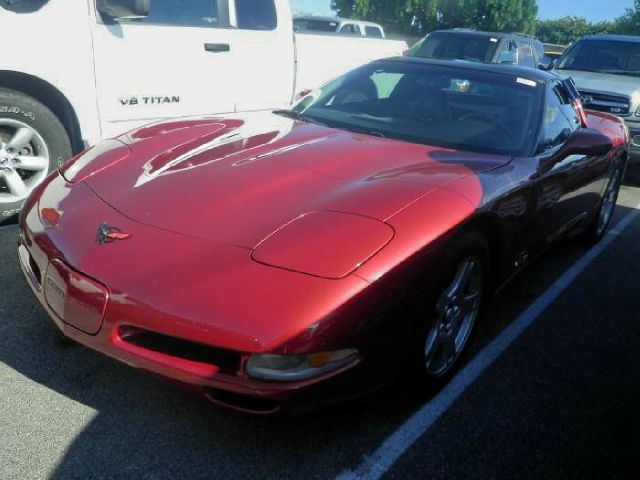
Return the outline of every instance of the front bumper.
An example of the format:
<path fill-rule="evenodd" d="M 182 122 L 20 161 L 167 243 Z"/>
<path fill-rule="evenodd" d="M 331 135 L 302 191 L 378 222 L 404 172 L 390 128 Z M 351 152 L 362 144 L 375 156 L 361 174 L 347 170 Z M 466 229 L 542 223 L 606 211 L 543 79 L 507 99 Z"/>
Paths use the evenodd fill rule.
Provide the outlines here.
<path fill-rule="evenodd" d="M 125 326 L 137 323 L 137 319 L 111 315 L 108 308 L 105 313 L 101 327 L 97 333 L 89 334 L 70 324 L 55 311 L 47 297 L 44 284 L 50 277 L 53 261 L 42 262 L 42 252 L 34 252 L 35 246 L 27 247 L 22 234 L 18 241 L 20 265 L 25 278 L 33 293 L 64 335 L 90 348 L 136 368 L 142 369 L 197 389 L 211 402 L 232 409 L 255 414 L 270 414 L 298 408 L 311 408 L 314 404 L 335 403 L 341 397 L 350 397 L 363 392 L 366 388 L 359 377 L 358 367 L 362 359 L 358 358 L 345 366 L 314 378 L 292 382 L 275 382 L 263 381 L 247 376 L 245 370 L 248 353 L 227 351 L 213 347 Z M 76 272 L 76 277 L 83 278 L 82 273 Z"/>
<path fill-rule="evenodd" d="M 362 358 L 358 357 L 348 364 L 314 378 L 289 382 L 265 381 L 249 377 L 245 370 L 247 359 L 255 350 L 235 350 L 212 342 L 211 327 L 206 330 L 188 317 L 167 316 L 166 303 L 161 310 L 140 300 L 134 291 L 126 292 L 108 280 L 98 279 L 90 273 L 95 267 L 87 260 L 93 254 L 86 249 L 95 248 L 95 239 L 83 238 L 82 232 L 65 233 L 64 216 L 70 217 L 70 208 L 62 209 L 61 219 L 53 214 L 42 216 L 50 204 L 42 199 L 39 203 L 29 202 L 21 218 L 21 231 L 18 241 L 19 260 L 25 278 L 33 293 L 64 335 L 90 348 L 136 368 L 145 370 L 196 389 L 214 403 L 233 409 L 256 414 L 271 414 L 284 410 L 310 407 L 318 403 L 333 403 L 338 399 L 363 393 L 373 383 L 368 374 L 362 375 Z M 108 268 L 117 268 L 109 278 L 116 279 L 134 276 L 138 272 L 122 272 L 131 260 L 123 257 L 124 266 L 112 266 L 114 258 L 108 258 Z M 124 246 L 114 245 L 99 252 L 102 258 L 121 248 L 120 257 L 124 255 Z M 170 282 L 177 286 L 183 285 L 174 279 L 156 279 L 151 275 L 144 282 Z M 129 230 L 136 227 L 124 218 L 117 218 L 117 224 Z M 88 197 L 73 200 L 73 205 L 95 201 Z M 228 331 L 224 341 L 235 340 L 239 346 L 243 344 Z M 100 218 L 116 213 L 99 210 Z M 92 211 L 103 208 L 98 202 L 90 206 Z M 250 268 L 266 268 L 249 261 Z M 165 242 L 160 238 L 155 238 L 156 244 Z M 166 251 L 168 245 L 156 245 Z M 71 212 L 79 216 L 83 212 Z M 67 192 L 59 198 L 66 198 Z"/>

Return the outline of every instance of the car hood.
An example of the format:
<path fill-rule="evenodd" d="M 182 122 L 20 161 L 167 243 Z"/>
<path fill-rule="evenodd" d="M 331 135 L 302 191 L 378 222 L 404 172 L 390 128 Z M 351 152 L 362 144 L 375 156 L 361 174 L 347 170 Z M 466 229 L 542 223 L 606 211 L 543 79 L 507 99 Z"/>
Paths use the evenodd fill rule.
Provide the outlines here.
<path fill-rule="evenodd" d="M 571 77 L 575 82 L 579 90 L 585 90 L 605 92 L 630 96 L 640 92 L 640 79 L 636 77 L 601 73 L 569 70 L 558 70 L 557 72 L 562 78 Z"/>
<path fill-rule="evenodd" d="M 507 163 L 511 158 L 460 152 L 355 133 L 297 121 L 269 113 L 219 119 L 183 120 L 149 126 L 120 137 L 132 150 L 128 157 L 96 172 L 83 181 L 108 204 L 131 219 L 144 224 L 203 239 L 252 249 L 276 229 L 303 214 L 316 211 L 334 211 L 359 215 L 385 221 L 408 205 L 432 191 L 457 180 Z"/>

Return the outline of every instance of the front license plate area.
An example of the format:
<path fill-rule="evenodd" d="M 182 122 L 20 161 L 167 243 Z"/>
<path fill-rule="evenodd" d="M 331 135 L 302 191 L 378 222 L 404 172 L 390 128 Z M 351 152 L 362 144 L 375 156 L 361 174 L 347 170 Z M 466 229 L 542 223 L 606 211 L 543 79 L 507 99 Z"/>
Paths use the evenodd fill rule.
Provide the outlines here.
<path fill-rule="evenodd" d="M 97 282 L 75 271 L 59 260 L 53 260 L 49 265 L 44 283 L 44 291 L 46 302 L 53 311 L 64 322 L 87 334 L 94 335 L 98 333 L 101 328 L 108 299 L 108 292 L 106 288 Z"/>

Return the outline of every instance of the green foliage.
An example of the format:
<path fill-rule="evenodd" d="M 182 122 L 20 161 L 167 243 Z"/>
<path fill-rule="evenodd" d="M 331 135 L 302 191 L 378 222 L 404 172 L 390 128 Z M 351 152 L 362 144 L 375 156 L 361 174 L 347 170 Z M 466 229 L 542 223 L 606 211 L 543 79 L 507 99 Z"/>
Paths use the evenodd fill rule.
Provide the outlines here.
<path fill-rule="evenodd" d="M 633 8 L 627 8 L 626 13 L 615 20 L 617 33 L 635 35 L 640 35 L 640 0 L 635 0 Z"/>
<path fill-rule="evenodd" d="M 407 33 L 412 31 L 419 34 L 425 34 L 433 30 L 460 27 L 499 31 L 514 31 L 531 33 L 535 30 L 537 10 L 537 0 L 335 0 L 333 7 L 340 16 L 359 18 L 373 21 L 383 24 L 388 30 Z"/>
<path fill-rule="evenodd" d="M 486 31 L 534 33 L 544 42 L 563 44 L 569 44 L 585 35 L 605 33 L 615 33 L 640 35 L 640 0 L 634 0 L 634 6 L 628 9 L 624 15 L 611 21 L 591 22 L 582 17 L 571 16 L 550 20 L 537 20 L 537 0 L 333 0 L 332 8 L 341 16 L 369 20 L 382 24 L 388 31 L 424 35 L 434 30 L 463 27 Z"/>
<path fill-rule="evenodd" d="M 598 22 L 596 23 L 588 22 L 585 18 L 568 16 L 562 18 L 550 20 L 538 21 L 538 25 L 536 35 L 541 41 L 549 43 L 567 45 L 584 36 L 596 34 L 611 33 L 617 32 L 617 25 L 613 22 Z"/>

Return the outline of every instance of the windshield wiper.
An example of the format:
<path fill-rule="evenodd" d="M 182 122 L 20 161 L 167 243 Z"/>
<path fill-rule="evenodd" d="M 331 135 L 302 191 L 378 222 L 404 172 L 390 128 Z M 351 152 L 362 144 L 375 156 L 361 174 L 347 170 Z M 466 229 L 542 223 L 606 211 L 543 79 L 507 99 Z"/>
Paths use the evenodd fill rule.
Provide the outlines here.
<path fill-rule="evenodd" d="M 386 138 L 386 135 L 380 131 L 372 130 L 364 128 L 356 127 L 351 125 L 348 125 L 339 127 L 345 130 L 351 131 L 355 133 L 363 134 L 382 138 Z"/>
<path fill-rule="evenodd" d="M 279 109 L 272 112 L 272 113 L 290 118 L 308 123 L 312 123 L 325 126 L 327 125 L 323 123 L 293 110 L 283 109 Z"/>
<path fill-rule="evenodd" d="M 272 113 L 283 116 L 295 119 L 299 119 L 302 120 L 302 115 L 298 112 L 292 110 L 282 109 L 277 109 L 272 112 Z"/>

